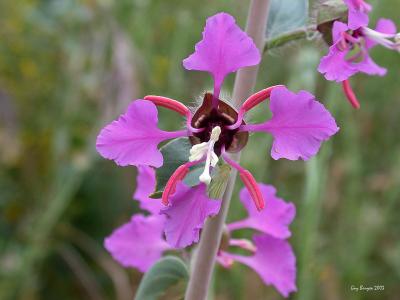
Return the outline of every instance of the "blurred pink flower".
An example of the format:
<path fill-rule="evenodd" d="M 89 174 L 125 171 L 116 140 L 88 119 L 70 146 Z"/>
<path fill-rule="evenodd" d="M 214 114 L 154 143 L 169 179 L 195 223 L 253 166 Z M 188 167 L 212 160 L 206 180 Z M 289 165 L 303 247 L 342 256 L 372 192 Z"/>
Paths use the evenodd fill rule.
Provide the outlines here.
<path fill-rule="evenodd" d="M 199 240 L 200 229 L 206 217 L 211 214 L 216 214 L 220 208 L 221 201 L 206 198 L 205 193 L 205 184 L 199 185 L 193 190 L 179 182 L 176 188 L 176 193 L 171 198 L 171 206 L 162 210 L 162 214 L 158 214 L 152 207 L 148 210 L 151 214 L 147 216 L 140 214 L 135 214 L 129 222 L 116 229 L 104 242 L 105 247 L 110 253 L 122 266 L 135 268 L 142 272 L 146 272 L 166 251 L 185 247 Z M 296 291 L 296 273 L 295 258 L 292 248 L 286 240 L 291 234 L 288 227 L 295 217 L 295 206 L 277 197 L 275 187 L 263 184 L 258 184 L 267 202 L 268 209 L 258 212 L 251 204 L 251 196 L 245 188 L 240 191 L 240 198 L 248 213 L 248 217 L 227 225 L 229 232 L 249 228 L 261 233 L 254 236 L 252 240 L 230 238 L 229 245 L 250 251 L 254 255 L 250 256 L 237 255 L 221 249 L 216 258 L 221 265 L 228 268 L 236 261 L 245 264 L 257 272 L 266 285 L 274 285 L 283 296 L 287 297 L 291 292 Z M 155 181 L 154 173 L 148 172 L 150 167 L 140 167 L 138 175 L 140 179 L 135 194 L 140 196 L 140 201 L 158 202 L 153 199 L 144 199 L 141 194 L 143 188 L 148 189 L 150 183 Z M 163 234 L 164 230 L 166 234 L 166 241 Z M 183 220 L 182 215 L 186 216 Z"/>
<path fill-rule="evenodd" d="M 330 47 L 327 55 L 322 58 L 318 67 L 318 71 L 323 74 L 327 80 L 333 80 L 337 82 L 342 82 L 345 95 L 354 108 L 359 108 L 360 105 L 349 83 L 348 79 L 355 74 L 360 72 L 372 75 L 384 76 L 387 70 L 376 64 L 369 55 L 369 50 L 376 45 L 379 44 L 387 48 L 398 51 L 400 51 L 399 34 L 396 34 L 396 27 L 392 21 L 387 19 L 379 19 L 375 30 L 371 29 L 367 27 L 369 22 L 368 13 L 373 8 L 369 4 L 362 0 L 344 0 L 348 8 L 348 25 L 338 21 L 334 22 L 332 31 L 333 43 Z"/>
<path fill-rule="evenodd" d="M 132 216 L 130 221 L 113 231 L 111 235 L 105 239 L 104 246 L 113 257 L 117 261 L 124 267 L 132 267 L 137 268 L 140 272 L 145 272 L 161 257 L 163 252 L 172 248 L 163 238 L 163 231 L 165 220 L 164 216 L 156 215 L 145 216 L 141 214 L 137 214 Z"/>
<path fill-rule="evenodd" d="M 237 239 L 231 238 L 229 241 L 229 246 L 238 247 L 251 252 L 253 256 L 247 256 L 235 254 L 226 251 L 226 249 L 220 250 L 217 257 L 217 261 L 223 266 L 227 268 L 231 268 L 235 261 L 242 263 L 253 269 L 261 278 L 266 285 L 273 285 L 284 297 L 288 297 L 289 293 L 296 291 L 296 259 L 293 251 L 289 243 L 286 239 L 292 234 L 288 227 L 295 217 L 295 207 L 293 203 L 287 203 L 282 199 L 276 197 L 276 192 L 275 188 L 269 185 L 259 184 L 266 200 L 267 209 L 261 212 L 255 211 L 253 207 L 249 205 L 250 199 L 248 192 L 243 189 L 240 193 L 241 200 L 248 212 L 248 218 L 227 225 L 229 232 L 231 233 L 236 230 L 250 228 L 255 230 L 260 233 L 253 236 L 252 241 L 245 239 Z"/>

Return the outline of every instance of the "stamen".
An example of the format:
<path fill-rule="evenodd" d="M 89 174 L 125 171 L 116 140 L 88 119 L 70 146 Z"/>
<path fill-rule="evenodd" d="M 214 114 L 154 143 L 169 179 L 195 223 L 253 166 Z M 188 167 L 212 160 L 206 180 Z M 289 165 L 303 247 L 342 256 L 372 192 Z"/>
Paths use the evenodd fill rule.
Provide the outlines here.
<path fill-rule="evenodd" d="M 262 194 L 256 181 L 250 172 L 242 167 L 236 162 L 228 157 L 229 156 L 224 153 L 222 155 L 225 161 L 237 170 L 239 171 L 239 174 L 245 186 L 249 192 L 252 199 L 258 211 L 261 211 L 265 206 L 265 202 Z"/>
<path fill-rule="evenodd" d="M 339 43 L 337 44 L 337 48 L 341 51 L 346 51 L 348 49 L 348 45 L 346 39 L 344 35 L 344 31 L 342 34 L 342 38 L 341 38 Z"/>
<path fill-rule="evenodd" d="M 236 246 L 241 248 L 252 252 L 255 253 L 257 250 L 256 246 L 249 240 L 245 239 L 230 239 L 229 241 L 229 245 L 232 246 Z"/>
<path fill-rule="evenodd" d="M 166 185 L 162 195 L 162 202 L 165 206 L 169 204 L 169 199 L 170 195 L 174 194 L 176 189 L 177 184 L 185 178 L 190 169 L 189 168 L 203 161 L 204 160 L 196 160 L 198 161 L 188 162 L 178 167 L 169 179 Z"/>
<path fill-rule="evenodd" d="M 189 167 L 187 167 L 186 164 L 179 166 L 171 176 L 166 185 L 162 195 L 162 202 L 165 206 L 169 204 L 169 196 L 173 194 L 176 190 L 176 186 L 180 180 L 181 181 L 184 178 L 189 171 Z"/>
<path fill-rule="evenodd" d="M 262 90 L 252 95 L 247 99 L 245 101 L 241 107 L 239 111 L 237 121 L 232 125 L 225 127 L 231 130 L 233 130 L 239 127 L 242 123 L 244 114 L 265 100 L 269 98 L 272 91 L 274 89 L 278 87 L 283 87 L 283 85 L 275 85 Z"/>
<path fill-rule="evenodd" d="M 211 180 L 210 171 L 210 167 L 215 167 L 218 161 L 218 157 L 215 153 L 214 150 L 214 146 L 215 144 L 218 140 L 221 133 L 221 129 L 218 125 L 212 129 L 212 130 L 209 142 L 206 143 L 208 147 L 207 146 L 206 153 L 207 153 L 205 167 L 203 173 L 199 176 L 199 180 L 204 183 L 208 185 L 210 184 Z M 204 154 L 204 145 L 199 147 L 197 151 L 202 151 Z M 192 146 L 191 153 L 192 154 L 193 147 Z"/>
<path fill-rule="evenodd" d="M 144 100 L 150 101 L 154 103 L 155 105 L 164 107 L 171 110 L 175 111 L 184 116 L 186 116 L 186 126 L 188 130 L 192 133 L 197 133 L 201 132 L 205 129 L 203 128 L 195 128 L 191 126 L 192 117 L 192 113 L 190 111 L 185 105 L 178 101 L 165 97 L 161 96 L 149 95 L 144 97 Z"/>
<path fill-rule="evenodd" d="M 351 43 L 356 44 L 357 44 L 361 42 L 361 38 L 356 38 L 352 36 L 352 35 L 347 32 L 343 32 L 342 35 L 345 40 Z"/>
<path fill-rule="evenodd" d="M 161 96 L 149 95 L 144 97 L 144 100 L 147 100 L 152 102 L 156 105 L 164 107 L 175 111 L 184 116 L 186 116 L 191 113 L 190 112 L 190 111 L 185 105 L 178 101 L 165 97 Z"/>
<path fill-rule="evenodd" d="M 265 203 L 260 189 L 259 188 L 257 183 L 252 175 L 249 171 L 245 170 L 244 171 L 239 173 L 240 176 L 244 184 L 248 190 L 255 204 L 258 211 L 260 211 L 265 207 Z"/>
<path fill-rule="evenodd" d="M 344 80 L 342 83 L 344 93 L 346 96 L 351 105 L 356 109 L 359 109 L 360 107 L 359 100 L 358 102 L 357 98 L 350 85 L 349 80 Z"/>

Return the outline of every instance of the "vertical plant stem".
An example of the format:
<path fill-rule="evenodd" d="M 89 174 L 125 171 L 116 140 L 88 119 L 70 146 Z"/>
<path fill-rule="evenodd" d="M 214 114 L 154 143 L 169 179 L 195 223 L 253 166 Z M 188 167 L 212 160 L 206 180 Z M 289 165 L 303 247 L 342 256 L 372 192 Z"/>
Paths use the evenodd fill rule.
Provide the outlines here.
<path fill-rule="evenodd" d="M 186 292 L 185 300 L 203 300 L 207 298 L 210 282 L 214 267 L 215 261 L 221 238 L 225 221 L 229 208 L 230 202 L 234 187 L 236 178 L 236 171 L 232 171 L 222 201 L 221 210 L 217 216 L 208 220 L 202 233 L 200 242 L 192 265 L 190 278 Z M 269 0 L 252 0 L 249 11 L 246 27 L 246 31 L 261 52 L 264 45 L 264 38 L 266 30 L 267 18 L 268 14 Z M 235 80 L 233 95 L 233 101 L 235 105 L 239 105 L 253 92 L 256 82 L 258 70 L 258 66 L 245 68 L 238 71 Z M 231 159 L 239 160 L 241 154 L 234 154 Z"/>

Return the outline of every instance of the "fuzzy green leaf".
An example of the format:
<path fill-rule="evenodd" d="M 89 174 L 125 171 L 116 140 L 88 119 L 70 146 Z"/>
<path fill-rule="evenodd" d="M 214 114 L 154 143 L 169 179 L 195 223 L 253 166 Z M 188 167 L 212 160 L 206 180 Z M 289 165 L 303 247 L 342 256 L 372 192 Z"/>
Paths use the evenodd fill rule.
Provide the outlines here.
<path fill-rule="evenodd" d="M 135 300 L 157 300 L 172 288 L 183 283 L 185 285 L 189 277 L 189 272 L 184 262 L 179 258 L 172 256 L 166 256 L 154 264 L 148 272 L 146 272 L 140 283 L 138 290 L 135 297 Z M 182 288 L 182 293 L 185 291 Z"/>
<path fill-rule="evenodd" d="M 272 0 L 269 11 L 267 29 L 266 36 L 268 40 L 275 38 L 279 36 L 297 29 L 305 28 L 307 24 L 308 16 L 308 0 Z"/>

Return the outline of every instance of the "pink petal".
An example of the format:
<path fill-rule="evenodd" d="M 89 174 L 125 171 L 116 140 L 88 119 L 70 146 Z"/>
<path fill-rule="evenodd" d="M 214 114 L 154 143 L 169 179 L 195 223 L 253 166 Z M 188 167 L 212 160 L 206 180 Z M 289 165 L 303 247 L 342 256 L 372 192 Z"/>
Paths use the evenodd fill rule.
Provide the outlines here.
<path fill-rule="evenodd" d="M 362 61 L 356 64 L 354 64 L 354 67 L 360 72 L 361 72 L 365 73 L 369 75 L 373 75 L 384 76 L 387 72 L 386 68 L 381 67 L 374 62 L 371 57 L 370 57 L 367 53 Z"/>
<path fill-rule="evenodd" d="M 395 23 L 392 20 L 388 19 L 380 18 L 377 23 L 375 30 L 382 33 L 391 34 L 395 34 L 397 30 L 396 27 Z"/>
<path fill-rule="evenodd" d="M 348 16 L 348 24 L 350 29 L 355 30 L 361 27 L 367 26 L 369 22 L 369 18 L 368 13 L 358 10 L 349 9 Z"/>
<path fill-rule="evenodd" d="M 183 248 L 199 241 L 200 229 L 202 228 L 207 217 L 216 215 L 219 211 L 221 205 L 221 201 L 208 198 L 206 192 L 206 184 L 201 184 L 195 187 L 191 188 L 180 182 L 176 188 L 176 192 L 170 198 L 170 205 L 161 212 L 167 216 L 167 220 L 165 226 L 165 233 L 167 241 L 169 244 L 176 248 Z"/>
<path fill-rule="evenodd" d="M 138 168 L 137 183 L 137 187 L 135 192 L 133 198 L 140 202 L 140 209 L 146 210 L 152 214 L 158 214 L 163 206 L 159 199 L 154 199 L 147 197 L 154 191 L 156 183 L 155 172 L 153 168 L 146 166 L 139 166 Z"/>
<path fill-rule="evenodd" d="M 248 213 L 248 217 L 245 219 L 228 225 L 229 230 L 234 230 L 246 228 L 251 228 L 270 235 L 277 238 L 286 238 L 290 237 L 291 233 L 288 227 L 295 217 L 295 207 L 293 203 L 286 203 L 283 199 L 276 197 L 276 189 L 272 186 L 260 183 L 258 184 L 266 202 L 265 210 L 259 211 L 254 207 L 249 191 L 243 188 L 240 193 L 240 198 Z"/>
<path fill-rule="evenodd" d="M 235 255 L 227 253 L 222 254 L 226 256 L 225 260 L 231 258 L 244 264 L 253 269 L 262 279 L 266 285 L 274 285 L 277 290 L 285 297 L 288 297 L 291 292 L 295 292 L 297 290 L 295 280 L 296 282 L 296 259 L 290 244 L 285 240 L 275 238 L 267 234 L 254 236 L 253 239 L 257 248 L 257 250 L 254 256 L 247 256 Z"/>
<path fill-rule="evenodd" d="M 150 165 L 156 167 L 160 167 L 163 163 L 163 158 L 161 152 L 157 149 L 157 145 L 162 141 L 184 135 L 184 132 L 168 132 L 160 130 L 157 126 L 158 120 L 156 107 L 153 103 L 143 100 L 136 100 L 130 104 L 125 114 L 121 115 L 118 120 L 114 121 L 103 128 L 97 138 L 96 145 L 97 151 L 105 158 L 114 160 L 119 166 L 136 165 Z"/>
<path fill-rule="evenodd" d="M 145 216 L 138 214 L 133 216 L 129 222 L 116 229 L 110 236 L 105 239 L 104 246 L 108 250 L 115 260 L 125 267 L 132 267 L 136 268 L 142 272 L 146 272 L 161 256 L 163 252 L 172 248 L 163 240 L 163 230 L 165 219 L 163 216 L 157 215 Z"/>
<path fill-rule="evenodd" d="M 273 89 L 270 99 L 270 108 L 273 115 L 272 119 L 262 124 L 249 126 L 249 130 L 269 132 L 273 135 L 274 139 L 271 152 L 271 156 L 275 159 L 285 158 L 291 160 L 301 159 L 306 160 L 315 155 L 318 151 L 322 142 L 328 139 L 339 130 L 334 119 L 321 103 L 318 102 L 313 95 L 305 91 L 300 91 L 297 95 L 284 87 Z"/>
<path fill-rule="evenodd" d="M 348 24 L 350 29 L 354 30 L 364 26 L 368 26 L 369 20 L 368 13 L 373 8 L 369 4 L 362 0 L 344 0 L 344 1 L 348 8 Z"/>
<path fill-rule="evenodd" d="M 183 60 L 183 64 L 186 69 L 191 70 L 205 71 L 211 73 L 214 79 L 215 96 L 218 97 L 219 91 L 225 76 L 230 73 L 238 70 L 239 68 L 256 65 L 260 62 L 261 57 L 257 48 L 250 37 L 237 26 L 233 17 L 226 13 L 219 13 L 209 18 L 208 17 L 203 33 L 203 39 L 196 44 L 194 53 L 187 58 Z"/>
<path fill-rule="evenodd" d="M 337 82 L 341 82 L 347 79 L 353 75 L 358 71 L 356 67 L 352 64 L 346 60 L 346 55 L 348 54 L 348 50 L 343 51 L 339 50 L 338 45 L 340 41 L 331 46 L 327 55 L 321 58 L 320 63 L 318 67 L 318 71 L 328 80 L 333 80 Z"/>
<path fill-rule="evenodd" d="M 332 32 L 333 43 L 335 43 L 340 39 L 342 39 L 342 33 L 347 31 L 349 30 L 348 26 L 344 23 L 337 21 L 335 21 L 333 25 Z"/>

